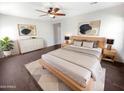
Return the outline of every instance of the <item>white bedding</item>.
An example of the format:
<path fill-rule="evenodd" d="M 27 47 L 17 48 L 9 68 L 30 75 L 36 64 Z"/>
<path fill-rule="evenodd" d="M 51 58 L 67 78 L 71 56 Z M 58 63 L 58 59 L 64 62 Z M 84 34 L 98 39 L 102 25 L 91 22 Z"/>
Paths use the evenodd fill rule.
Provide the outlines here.
<path fill-rule="evenodd" d="M 46 62 L 59 70 L 70 77 L 71 78 L 80 84 L 80 85 L 85 86 L 87 85 L 87 83 L 91 77 L 91 72 L 90 71 L 86 69 L 76 65 L 68 62 L 66 61 L 51 55 L 47 54 L 46 54 L 42 56 L 42 60 L 43 58 Z"/>
<path fill-rule="evenodd" d="M 94 80 L 97 80 L 99 74 L 102 74 L 99 72 L 102 72 L 102 69 L 100 64 L 100 60 L 97 58 L 99 57 L 101 52 L 97 50 L 88 49 L 80 48 L 72 46 L 67 46 L 69 47 L 62 48 L 48 53 L 43 55 L 42 58 L 48 63 L 64 73 L 69 76 L 80 84 L 82 85 L 86 85 L 88 80 L 92 77 L 90 76 L 92 76 Z"/>
<path fill-rule="evenodd" d="M 76 47 L 80 49 L 83 48 L 84 49 L 96 51 L 100 53 L 102 53 L 102 49 L 100 48 L 94 48 L 82 47 L 81 45 L 81 47 L 73 45 L 68 45 L 72 47 Z"/>
<path fill-rule="evenodd" d="M 87 53 L 92 54 L 98 57 L 99 59 L 102 53 L 102 49 L 100 48 L 94 48 L 82 47 L 71 45 L 69 46 L 66 47 L 66 48 L 78 51 L 78 52 L 82 52 L 86 53 L 89 52 Z"/>

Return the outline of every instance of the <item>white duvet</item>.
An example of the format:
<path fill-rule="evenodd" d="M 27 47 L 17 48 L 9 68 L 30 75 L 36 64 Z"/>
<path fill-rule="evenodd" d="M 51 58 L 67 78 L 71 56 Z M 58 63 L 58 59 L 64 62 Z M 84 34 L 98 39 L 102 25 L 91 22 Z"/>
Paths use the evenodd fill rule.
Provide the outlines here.
<path fill-rule="evenodd" d="M 80 47 L 72 45 L 69 46 L 65 47 L 67 49 L 79 52 L 87 53 L 95 56 L 99 59 L 100 58 L 102 53 L 102 49 L 100 48 L 94 48 Z"/>
<path fill-rule="evenodd" d="M 101 52 L 97 50 L 88 49 L 80 48 L 72 46 L 67 46 L 69 47 L 62 48 L 48 53 L 43 55 L 42 57 L 45 61 L 58 69 L 64 73 L 69 76 L 80 84 L 82 85 L 86 85 L 88 81 L 91 77 L 95 80 L 97 80 L 99 74 L 100 75 L 102 71 L 102 69 L 100 64 L 100 60 L 97 58 L 100 56 Z"/>

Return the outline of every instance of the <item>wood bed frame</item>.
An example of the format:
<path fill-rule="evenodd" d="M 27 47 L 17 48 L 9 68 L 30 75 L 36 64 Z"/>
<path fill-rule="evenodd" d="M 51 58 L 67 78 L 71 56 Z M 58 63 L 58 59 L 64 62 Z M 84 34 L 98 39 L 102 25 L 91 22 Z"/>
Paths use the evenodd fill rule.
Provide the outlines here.
<path fill-rule="evenodd" d="M 94 82 L 92 78 L 89 80 L 86 86 L 83 86 L 79 84 L 74 80 L 68 76 L 64 74 L 64 73 L 60 71 L 56 68 L 52 66 L 46 62 L 45 62 L 42 58 L 40 62 L 39 62 L 43 68 L 45 68 L 49 71 L 54 75 L 64 82 L 67 86 L 69 86 L 72 90 L 77 91 L 88 91 L 92 90 Z M 73 44 L 74 39 L 75 40 L 81 40 L 79 41 L 83 40 L 98 41 L 99 41 L 98 47 L 99 45 L 100 48 L 104 48 L 105 42 L 105 38 L 104 37 L 92 36 L 72 36 L 71 39 Z"/>
<path fill-rule="evenodd" d="M 61 80 L 68 86 L 73 90 L 76 91 L 83 91 L 92 90 L 93 84 L 93 79 L 91 78 L 88 82 L 87 86 L 82 86 L 75 81 L 73 79 L 66 75 L 62 72 L 60 71 L 56 68 L 55 68 L 47 63 L 46 63 L 42 58 L 39 62 L 44 70 L 45 69 L 46 69 L 54 75 Z"/>

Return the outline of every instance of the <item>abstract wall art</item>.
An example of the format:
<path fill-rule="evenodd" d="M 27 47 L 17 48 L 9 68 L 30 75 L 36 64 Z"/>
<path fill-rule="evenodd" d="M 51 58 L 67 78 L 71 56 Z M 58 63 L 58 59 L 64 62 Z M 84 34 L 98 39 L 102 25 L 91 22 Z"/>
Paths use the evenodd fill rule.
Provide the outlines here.
<path fill-rule="evenodd" d="M 19 34 L 21 36 L 36 36 L 37 34 L 36 29 L 36 25 L 26 24 L 18 24 Z"/>
<path fill-rule="evenodd" d="M 98 35 L 99 29 L 100 31 L 100 27 L 101 21 L 100 20 L 96 20 L 94 21 L 84 22 L 80 22 L 79 24 L 78 31 L 78 35 Z"/>

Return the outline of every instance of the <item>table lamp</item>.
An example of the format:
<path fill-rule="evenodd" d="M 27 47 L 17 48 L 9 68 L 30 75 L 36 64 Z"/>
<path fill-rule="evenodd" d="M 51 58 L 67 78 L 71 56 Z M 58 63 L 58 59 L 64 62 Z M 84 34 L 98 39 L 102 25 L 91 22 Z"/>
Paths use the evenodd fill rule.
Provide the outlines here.
<path fill-rule="evenodd" d="M 112 46 L 114 43 L 114 39 L 107 39 L 107 49 L 110 50 L 111 50 Z"/>
<path fill-rule="evenodd" d="M 69 43 L 69 39 L 70 37 L 69 36 L 65 36 L 65 43 L 68 44 Z"/>

